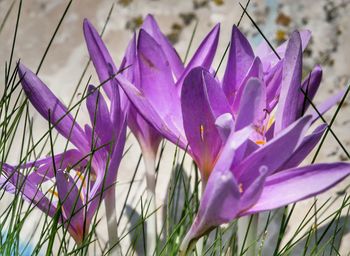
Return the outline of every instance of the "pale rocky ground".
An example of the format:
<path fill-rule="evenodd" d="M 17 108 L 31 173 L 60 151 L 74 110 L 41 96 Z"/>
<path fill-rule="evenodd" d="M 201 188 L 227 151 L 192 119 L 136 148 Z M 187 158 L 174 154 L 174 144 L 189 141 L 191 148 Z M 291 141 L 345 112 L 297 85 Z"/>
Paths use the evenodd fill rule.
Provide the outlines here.
<path fill-rule="evenodd" d="M 230 38 L 231 26 L 238 21 L 242 11 L 237 1 L 181 0 L 155 0 L 151 1 L 131 0 L 110 1 L 76 0 L 72 5 L 55 39 L 39 75 L 63 102 L 68 103 L 88 59 L 82 32 L 82 21 L 86 16 L 100 32 L 104 24 L 111 5 L 115 3 L 109 24 L 103 37 L 118 65 L 133 30 L 147 13 L 154 14 L 162 29 L 171 39 L 182 57 L 184 56 L 195 24 L 195 19 L 198 19 L 198 27 L 190 55 L 210 28 L 217 22 L 221 23 L 220 45 L 214 67 L 218 65 L 219 60 Z M 316 102 L 320 102 L 337 90 L 344 87 L 349 78 L 349 69 L 350 49 L 348 45 L 350 37 L 349 18 L 350 4 L 346 1 L 319 1 L 285 0 L 279 1 L 268 0 L 264 1 L 252 1 L 248 9 L 249 12 L 275 46 L 295 28 L 307 28 L 313 32 L 313 38 L 305 56 L 304 68 L 309 71 L 315 63 L 320 63 L 324 70 L 324 78 Z M 36 69 L 48 43 L 68 1 L 58 0 L 53 1 L 43 0 L 24 0 L 14 58 L 19 59 L 32 69 Z M 141 152 L 134 138 L 130 138 L 127 144 L 133 148 L 123 159 L 119 173 L 117 191 L 119 205 L 122 201 Z M 2 78 L 4 71 L 4 61 L 8 59 L 11 47 L 17 3 L 0 35 L 0 70 Z M 160 168 L 160 173 L 157 190 L 158 204 L 162 204 L 166 195 L 166 188 L 171 170 L 174 148 L 168 143 Z M 318 163 L 338 160 L 346 160 L 346 157 L 330 134 L 319 156 Z M 350 108 L 345 105 L 334 125 L 334 131 L 348 148 L 350 140 L 348 131 L 350 127 L 349 116 Z M 313 199 L 298 203 L 291 223 L 298 225 L 308 209 L 313 204 Z M 244 17 L 240 27 L 257 44 L 262 39 L 248 18 Z M 47 128 L 47 123 L 32 109 L 31 114 L 34 119 L 35 138 L 40 138 Z M 136 185 L 131 198 L 137 199 L 145 186 L 143 164 L 136 178 Z M 347 186 L 350 180 L 348 179 L 334 189 L 318 197 L 319 206 L 330 197 L 336 197 L 336 192 Z M 1 22 L 13 0 L 0 0 L 0 20 Z M 39 220 L 33 216 L 29 228 L 22 234 L 24 239 L 31 235 Z M 349 237 L 349 233 L 341 245 L 341 255 L 347 255 L 350 251 Z M 81 93 L 90 73 L 94 83 L 98 84 L 93 70 L 90 66 L 79 90 Z M 88 122 L 87 112 L 84 108 L 78 118 L 79 122 Z M 9 158 L 9 162 L 14 163 L 20 159 L 15 148 Z M 103 242 L 107 239 L 103 222 L 98 230 Z M 57 153 L 64 144 L 64 140 L 59 140 L 56 145 Z M 127 218 L 124 218 L 119 233 L 127 223 Z M 336 210 L 341 202 L 338 200 L 331 210 Z M 14 144 L 18 146 L 21 139 L 19 135 Z M 326 115 L 329 121 L 334 109 Z M 124 239 L 122 246 L 128 245 L 128 240 Z M 297 227 L 290 225 L 290 232 Z M 5 204 L 2 199 L 0 209 Z M 187 157 L 188 167 L 191 160 Z M 311 158 L 304 162 L 311 162 Z"/>

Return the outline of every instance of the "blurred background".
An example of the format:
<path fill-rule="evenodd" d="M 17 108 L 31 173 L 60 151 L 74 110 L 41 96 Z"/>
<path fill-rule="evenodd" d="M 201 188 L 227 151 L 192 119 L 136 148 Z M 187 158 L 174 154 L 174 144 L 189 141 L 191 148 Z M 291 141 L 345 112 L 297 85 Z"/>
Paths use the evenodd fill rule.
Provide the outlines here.
<path fill-rule="evenodd" d="M 113 8 L 103 37 L 118 67 L 123 56 L 125 48 L 133 33 L 142 23 L 144 17 L 149 13 L 154 15 L 162 30 L 174 45 L 183 59 L 197 21 L 198 25 L 190 51 L 190 56 L 210 29 L 217 23 L 221 23 L 221 34 L 214 66 L 216 68 L 230 38 L 232 25 L 237 23 L 243 13 L 238 1 L 232 0 L 103 0 L 74 0 L 71 5 L 56 36 L 40 71 L 39 76 L 59 98 L 68 105 L 89 58 L 82 33 L 82 23 L 84 18 L 88 18 L 100 32 L 103 28 L 111 8 Z M 304 67 L 305 75 L 315 64 L 320 64 L 324 70 L 322 84 L 315 101 L 320 102 L 347 85 L 350 73 L 350 49 L 349 45 L 350 35 L 350 1 L 332 0 L 307 1 L 301 0 L 283 0 L 279 1 L 269 0 L 252 0 L 247 10 L 257 24 L 272 44 L 277 47 L 294 29 L 308 29 L 312 31 L 312 40 L 304 54 Z M 48 44 L 68 3 L 64 0 L 25 0 L 23 3 L 14 55 L 15 60 L 19 59 L 32 70 L 36 70 Z M 13 6 L 3 27 L 0 36 L 0 73 L 2 78 L 5 71 L 5 60 L 9 59 L 19 1 L 7 0 L 0 0 L 0 22 L 6 17 L 9 9 Z M 123 160 L 119 171 L 117 191 L 120 202 L 124 202 L 125 194 L 140 156 L 140 150 L 134 138 L 130 136 L 127 147 L 132 147 Z M 168 142 L 160 166 L 157 191 L 159 207 L 164 203 L 173 159 L 174 147 Z M 346 147 L 350 145 L 350 109 L 347 103 L 337 118 L 333 129 Z M 330 134 L 317 160 L 324 162 L 338 160 L 347 160 L 346 156 Z M 254 46 L 264 39 L 245 14 L 239 27 L 249 38 Z M 31 109 L 31 114 L 34 121 L 34 138 L 40 138 L 48 128 L 47 122 Z M 136 182 L 130 198 L 138 200 L 145 185 L 143 167 L 141 162 L 140 170 L 135 177 Z M 71 100 L 78 101 L 88 79 L 92 74 L 92 83 L 99 84 L 91 64 L 78 89 L 78 94 Z M 310 200 L 298 204 L 294 215 L 295 223 L 299 223 L 306 210 L 314 201 Z M 349 179 L 326 194 L 320 196 L 319 201 L 325 200 L 341 191 L 349 182 Z M 19 161 L 19 156 L 16 150 L 16 141 L 20 147 L 20 135 L 16 140 L 8 162 L 15 163 Z M 88 122 L 88 113 L 83 111 L 78 118 L 79 122 Z M 350 252 L 350 244 L 343 243 L 340 252 Z M 325 116 L 328 121 L 334 113 L 334 109 Z M 65 142 L 59 140 L 56 145 L 58 150 Z M 123 218 L 123 225 L 128 226 L 128 218 Z M 187 167 L 191 168 L 189 157 L 186 157 Z M 104 230 L 98 230 L 102 237 L 106 237 Z M 27 233 L 22 236 L 31 236 L 32 232 L 29 228 Z M 33 218 L 33 228 L 37 223 L 37 219 Z M 245 6 L 246 0 L 240 1 Z M 335 210 L 338 204 L 334 204 Z"/>

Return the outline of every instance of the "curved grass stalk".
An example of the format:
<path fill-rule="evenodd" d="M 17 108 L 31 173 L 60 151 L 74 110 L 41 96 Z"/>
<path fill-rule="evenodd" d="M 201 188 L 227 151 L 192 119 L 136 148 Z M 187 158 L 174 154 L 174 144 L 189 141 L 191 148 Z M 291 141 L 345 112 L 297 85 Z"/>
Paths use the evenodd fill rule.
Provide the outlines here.
<path fill-rule="evenodd" d="M 253 214 L 255 215 L 240 218 L 237 222 L 238 222 L 238 234 L 237 232 L 238 240 L 238 249 L 239 255 L 251 256 L 255 256 L 257 252 L 257 245 L 256 247 L 258 234 L 257 233 L 259 214 Z"/>

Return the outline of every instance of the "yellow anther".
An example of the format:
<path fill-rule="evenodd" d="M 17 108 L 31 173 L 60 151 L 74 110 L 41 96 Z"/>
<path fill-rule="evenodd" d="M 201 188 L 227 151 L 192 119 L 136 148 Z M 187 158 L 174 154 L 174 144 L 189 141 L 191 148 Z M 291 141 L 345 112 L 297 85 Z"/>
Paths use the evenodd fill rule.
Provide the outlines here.
<path fill-rule="evenodd" d="M 200 136 L 202 141 L 204 141 L 204 126 L 202 125 L 200 125 Z"/>
<path fill-rule="evenodd" d="M 77 171 L 76 172 L 76 173 L 78 177 L 82 183 L 84 188 L 86 187 L 86 185 L 84 181 L 84 178 L 81 172 Z"/>
<path fill-rule="evenodd" d="M 276 110 L 274 109 L 270 115 L 269 118 L 267 125 L 266 130 L 269 130 L 271 126 L 272 126 L 275 121 L 275 114 Z"/>
<path fill-rule="evenodd" d="M 76 174 L 81 181 L 82 183 L 83 181 L 84 185 L 83 185 L 85 188 L 86 184 L 85 186 L 84 179 L 86 179 L 86 180 L 88 179 L 84 178 L 83 173 L 79 171 L 76 171 Z M 90 181 L 96 181 L 97 177 L 94 173 L 90 173 Z"/>
<path fill-rule="evenodd" d="M 240 193 L 243 193 L 244 189 L 243 191 L 243 184 L 241 183 L 239 183 L 238 188 Z"/>
<path fill-rule="evenodd" d="M 48 192 L 52 194 L 56 197 L 58 198 L 58 192 L 52 189 L 49 189 Z"/>
<path fill-rule="evenodd" d="M 258 145 L 262 145 L 266 144 L 266 141 L 264 140 L 258 140 L 254 142 Z"/>

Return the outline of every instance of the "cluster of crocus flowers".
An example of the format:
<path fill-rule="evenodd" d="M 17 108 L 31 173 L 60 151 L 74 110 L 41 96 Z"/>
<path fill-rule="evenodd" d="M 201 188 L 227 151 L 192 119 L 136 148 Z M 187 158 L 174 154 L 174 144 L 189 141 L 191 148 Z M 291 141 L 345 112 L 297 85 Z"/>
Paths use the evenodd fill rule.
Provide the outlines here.
<path fill-rule="evenodd" d="M 221 82 L 210 67 L 215 53 L 218 37 L 217 25 L 196 51 L 204 54 L 200 58 L 205 65 L 191 66 L 184 70 L 183 78 L 177 79 L 171 69 L 170 61 L 157 42 L 147 41 L 148 45 L 139 49 L 139 64 L 144 66 L 143 72 L 152 77 L 147 88 L 139 88 L 122 76 L 116 78 L 122 88 L 138 111 L 166 138 L 187 150 L 197 164 L 201 173 L 203 193 L 197 217 L 181 245 L 180 250 L 185 253 L 190 243 L 220 224 L 226 223 L 241 216 L 277 208 L 315 195 L 322 192 L 343 179 L 350 174 L 350 166 L 345 163 L 319 164 L 302 167 L 297 167 L 317 144 L 327 127 L 324 123 L 318 127 L 309 135 L 306 131 L 319 116 L 310 104 L 321 82 L 322 72 L 318 65 L 302 82 L 302 52 L 310 38 L 310 33 L 306 31 L 292 33 L 291 38 L 274 52 L 263 43 L 255 53 L 247 40 L 237 27 L 233 26 L 231 43 L 226 70 Z M 344 95 L 340 93 L 320 106 L 318 112 L 324 113 Z M 277 194 L 287 194 L 283 198 L 274 196 Z M 163 108 L 165 100 L 168 107 Z M 303 189 L 307 185 L 309 189 Z"/>
<path fill-rule="evenodd" d="M 114 200 L 110 203 L 114 204 L 115 185 L 119 164 L 121 160 L 126 136 L 125 114 L 122 109 L 117 85 L 112 88 L 110 96 L 111 103 L 109 108 L 104 98 L 97 88 L 91 85 L 89 86 L 86 100 L 86 104 L 90 117 L 91 125 L 85 124 L 84 129 L 75 121 L 72 115 L 67 109 L 50 90 L 35 74 L 20 63 L 18 69 L 23 89 L 31 103 L 40 114 L 52 124 L 50 126 L 54 128 L 73 145 L 74 149 L 69 149 L 62 153 L 53 155 L 17 166 L 13 166 L 3 163 L 2 184 L 7 183 L 7 190 L 13 193 L 19 192 L 27 200 L 52 217 L 60 210 L 59 221 L 68 231 L 78 244 L 82 243 L 86 234 L 88 234 L 91 221 L 102 199 L 109 197 Z M 45 183 L 56 185 L 45 191 Z"/>
<path fill-rule="evenodd" d="M 327 127 L 326 123 L 320 125 L 311 132 L 307 132 L 317 118 L 335 104 L 343 94 L 338 94 L 320 106 L 317 113 L 309 106 L 321 83 L 322 71 L 318 65 L 302 80 L 302 53 L 311 37 L 309 31 L 293 32 L 289 40 L 273 51 L 264 42 L 254 52 L 248 41 L 237 27 L 233 26 L 227 65 L 222 80 L 217 77 L 212 65 L 218 43 L 220 27 L 216 25 L 203 40 L 187 65 L 183 63 L 173 47 L 162 33 L 153 17 L 148 15 L 138 34 L 134 35 L 127 48 L 121 66 L 117 69 L 106 47 L 97 32 L 88 21 L 84 21 L 84 35 L 90 56 L 104 90 L 110 102 L 109 106 L 99 90 L 90 85 L 86 102 L 92 124 L 82 129 L 65 107 L 40 80 L 37 76 L 20 64 L 19 71 L 23 88 L 30 101 L 40 114 L 50 122 L 58 132 L 70 141 L 75 147 L 63 153 L 18 166 L 3 164 L 4 176 L 0 176 L 0 183 L 8 183 L 5 188 L 14 194 L 18 189 L 24 197 L 50 216 L 55 216 L 59 206 L 62 211 L 61 221 L 78 244 L 82 242 L 101 198 L 111 202 L 105 206 L 115 208 L 114 185 L 125 142 L 126 122 L 137 139 L 144 155 L 147 171 L 147 188 L 155 195 L 154 163 L 160 140 L 164 138 L 187 150 L 198 166 L 202 180 L 202 196 L 197 216 L 179 248 L 185 254 L 190 244 L 217 226 L 240 217 L 281 207 L 318 194 L 333 186 L 350 174 L 350 165 L 346 163 L 316 164 L 298 167 L 318 143 Z M 58 188 L 47 195 L 40 186 L 48 181 L 54 181 Z M 35 169 L 24 176 L 20 171 L 29 168 Z M 107 208 L 107 216 L 115 213 Z M 50 196 L 57 197 L 57 201 L 49 200 Z M 148 251 L 154 253 L 154 243 Z M 117 223 L 111 218 L 110 226 Z"/>
<path fill-rule="evenodd" d="M 200 46 L 193 57 L 195 65 L 191 65 L 192 60 L 184 71 L 184 75 L 179 79 L 174 81 L 174 74 L 169 61 L 157 42 L 139 38 L 139 43 L 148 45 L 139 49 L 139 55 L 143 56 L 139 61 L 139 65 L 143 65 L 144 69 L 139 70 L 152 77 L 145 88 L 139 88 L 126 79 L 121 75 L 116 78 L 123 89 L 139 112 L 148 121 L 166 138 L 184 149 L 188 146 L 188 151 L 196 162 L 201 172 L 203 184 L 207 181 L 224 144 L 220 133 L 215 125 L 216 118 L 225 113 L 230 114 L 237 123 L 234 128 L 238 130 L 245 126 L 249 125 L 249 119 L 244 112 L 248 110 L 249 104 L 256 104 L 255 112 L 251 114 L 256 116 L 254 122 L 256 132 L 254 134 L 256 147 L 263 145 L 278 131 L 279 127 L 275 128 L 275 110 L 281 91 L 292 99 L 297 98 L 302 101 L 297 103 L 299 113 L 289 113 L 288 108 L 285 113 L 280 112 L 276 115 L 283 115 L 278 121 L 293 116 L 294 120 L 301 116 L 300 109 L 305 111 L 310 104 L 306 101 L 300 88 L 309 91 L 308 99 L 312 100 L 321 81 L 322 72 L 318 66 L 310 73 L 312 74 L 301 84 L 301 52 L 294 67 L 288 67 L 291 63 L 284 61 L 284 53 L 287 47 L 287 43 L 278 48 L 277 52 L 283 52 L 283 59 L 279 59 L 261 46 L 260 56 L 255 56 L 249 43 L 236 27 L 233 28 L 230 53 L 222 83 L 212 74 L 211 65 L 216 50 L 220 28 L 217 24 Z M 250 78 L 257 78 L 261 92 L 257 92 L 252 87 L 252 93 L 261 93 L 256 95 L 252 103 L 242 100 L 242 95 Z M 308 32 L 303 32 L 301 41 L 299 46 L 295 44 L 294 40 L 290 41 L 290 51 L 300 51 L 306 44 L 310 36 Z M 288 91 L 292 82 L 297 97 L 292 96 Z M 321 110 L 326 111 L 333 104 L 326 104 Z M 199 83 L 202 85 L 197 87 L 192 85 Z M 286 58 L 295 59 L 296 55 Z M 332 99 L 335 103 L 338 98 L 334 97 Z M 317 119 L 312 110 L 309 112 Z M 282 126 L 287 127 L 287 121 Z M 293 82 L 299 78 L 300 82 Z M 294 33 L 300 37 L 298 32 Z"/>
<path fill-rule="evenodd" d="M 137 90 L 142 90 L 154 104 L 154 108 L 159 109 L 164 114 L 163 118 L 167 119 L 166 114 L 170 112 L 172 116 L 181 117 L 181 106 L 178 95 L 180 94 L 183 81 L 192 68 L 199 66 L 209 68 L 214 57 L 215 51 L 218 41 L 219 26 L 217 26 L 206 36 L 198 49 L 186 67 L 185 67 L 176 51 L 165 36 L 160 30 L 158 25 L 152 16 L 148 14 L 138 34 L 133 36 L 128 46 L 120 68 L 122 78 L 134 85 Z M 156 154 L 161 140 L 163 136 L 161 132 L 154 127 L 154 123 L 150 122 L 138 108 L 131 104 L 128 111 L 128 125 L 140 144 L 146 168 L 146 180 L 147 188 L 151 195 L 151 212 L 156 211 L 155 198 L 155 164 Z M 86 20 L 84 23 L 84 33 L 90 56 L 94 65 L 101 82 L 108 78 L 108 69 L 115 71 L 116 69 L 112 59 L 106 47 L 91 23 Z M 149 254 L 154 252 L 157 233 L 156 214 L 152 214 L 148 221 L 148 245 L 147 247 Z M 172 137 L 174 143 L 177 139 L 177 132 L 183 130 L 181 118 L 176 120 L 180 128 L 173 127 L 176 131 L 176 135 Z M 184 139 L 179 141 L 185 147 Z"/>

